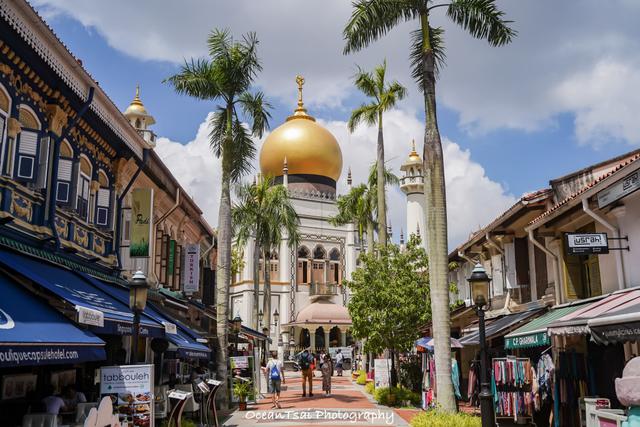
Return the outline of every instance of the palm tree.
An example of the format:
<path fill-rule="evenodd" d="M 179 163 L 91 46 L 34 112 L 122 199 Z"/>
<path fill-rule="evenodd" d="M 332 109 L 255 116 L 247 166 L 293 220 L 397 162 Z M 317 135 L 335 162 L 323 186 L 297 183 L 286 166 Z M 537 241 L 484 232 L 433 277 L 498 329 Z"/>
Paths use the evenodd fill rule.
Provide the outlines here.
<path fill-rule="evenodd" d="M 384 166 L 385 162 L 383 130 L 383 113 L 394 107 L 398 101 L 403 99 L 406 95 L 406 89 L 399 82 L 394 81 L 389 84 L 385 83 L 386 68 L 387 64 L 385 59 L 382 64 L 378 66 L 371 72 L 366 72 L 359 67 L 354 77 L 355 86 L 364 94 L 373 99 L 369 104 L 364 103 L 353 111 L 348 122 L 349 131 L 353 133 L 355 129 L 363 121 L 369 125 L 378 125 L 377 152 L 377 182 L 384 182 L 377 187 L 377 210 L 378 236 L 379 244 L 387 245 L 387 227 L 385 185 L 384 181 L 385 170 Z"/>
<path fill-rule="evenodd" d="M 231 243 L 232 231 L 230 185 L 251 169 L 250 161 L 255 155 L 255 148 L 252 136 L 260 138 L 268 127 L 269 111 L 270 105 L 266 102 L 261 92 L 250 93 L 253 82 L 262 68 L 257 55 L 258 40 L 254 33 L 247 34 L 239 41 L 234 40 L 227 30 L 213 30 L 208 38 L 209 58 L 186 61 L 179 72 L 166 80 L 177 92 L 203 100 L 216 101 L 218 104 L 210 119 L 210 145 L 215 155 L 221 159 L 222 171 L 218 232 L 217 277 L 216 291 L 217 295 L 217 377 L 224 380 L 227 378 L 227 358 L 229 291 L 231 276 Z M 227 406 L 226 390 L 223 390 L 224 406 Z M 248 129 L 242 122 L 249 123 Z M 226 380 L 222 385 L 226 388 Z"/>
<path fill-rule="evenodd" d="M 445 183 L 442 145 L 437 122 L 435 87 L 436 78 L 445 58 L 443 41 L 444 31 L 442 27 L 432 26 L 431 18 L 438 8 L 446 8 L 447 17 L 475 38 L 487 40 L 491 46 L 501 46 L 509 43 L 516 34 L 495 4 L 495 0 L 452 0 L 439 3 L 433 0 L 354 0 L 352 14 L 344 30 L 345 54 L 358 51 L 385 35 L 389 31 L 402 22 L 418 20 L 420 27 L 412 32 L 411 58 L 413 69 L 412 74 L 423 93 L 425 113 L 425 127 L 423 157 L 426 182 L 425 193 L 427 208 L 427 234 L 429 250 L 432 317 L 434 330 L 438 399 L 443 410 L 455 411 L 454 393 L 451 380 L 449 296 L 447 278 L 447 227 Z"/>
<path fill-rule="evenodd" d="M 233 206 L 232 215 L 236 236 L 236 243 L 239 247 L 245 244 L 252 238 L 254 239 L 254 306 L 253 311 L 254 323 L 257 330 L 259 298 L 259 259 L 261 254 L 264 261 L 264 285 L 263 312 L 265 316 L 265 325 L 271 325 L 271 306 L 270 261 L 272 251 L 277 248 L 282 240 L 286 238 L 289 248 L 296 248 L 299 241 L 299 218 L 291 202 L 287 189 L 281 185 L 275 185 L 272 177 L 262 177 L 256 184 L 240 186 L 237 191 L 238 202 Z"/>

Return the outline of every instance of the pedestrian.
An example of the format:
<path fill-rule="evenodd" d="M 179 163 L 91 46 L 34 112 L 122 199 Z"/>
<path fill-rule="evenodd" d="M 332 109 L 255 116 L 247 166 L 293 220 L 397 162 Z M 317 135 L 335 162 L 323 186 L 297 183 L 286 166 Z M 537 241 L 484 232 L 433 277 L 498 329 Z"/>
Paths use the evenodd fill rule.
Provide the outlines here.
<path fill-rule="evenodd" d="M 277 351 L 270 351 L 270 358 L 265 367 L 262 368 L 267 376 L 268 386 L 268 390 L 272 395 L 272 402 L 273 404 L 272 409 L 277 408 L 281 408 L 279 400 L 281 389 L 281 384 L 286 383 L 284 375 L 283 365 L 281 361 L 277 359 Z"/>
<path fill-rule="evenodd" d="M 322 390 L 325 391 L 325 396 L 327 397 L 331 396 L 331 384 L 333 367 L 330 355 L 325 355 L 325 356 L 321 370 L 322 372 Z"/>
<path fill-rule="evenodd" d="M 342 376 L 343 366 L 344 355 L 342 354 L 340 349 L 338 349 L 336 355 L 336 366 L 337 376 Z"/>
<path fill-rule="evenodd" d="M 314 360 L 312 354 L 306 348 L 299 356 L 299 364 L 301 369 L 302 377 L 302 397 L 306 397 L 307 382 L 308 382 L 309 392 L 309 397 L 313 397 L 313 374 L 312 365 Z"/>
<path fill-rule="evenodd" d="M 62 411 L 66 411 L 67 409 L 66 405 L 63 399 L 59 396 L 55 394 L 54 386 L 50 385 L 46 387 L 45 392 L 46 397 L 42 401 L 46 408 L 46 413 L 49 414 L 58 415 Z"/>
<path fill-rule="evenodd" d="M 77 391 L 73 385 L 69 385 L 64 389 L 62 397 L 65 403 L 66 408 L 73 411 L 77 407 L 78 403 L 86 403 L 87 401 L 85 394 L 81 391 Z"/>

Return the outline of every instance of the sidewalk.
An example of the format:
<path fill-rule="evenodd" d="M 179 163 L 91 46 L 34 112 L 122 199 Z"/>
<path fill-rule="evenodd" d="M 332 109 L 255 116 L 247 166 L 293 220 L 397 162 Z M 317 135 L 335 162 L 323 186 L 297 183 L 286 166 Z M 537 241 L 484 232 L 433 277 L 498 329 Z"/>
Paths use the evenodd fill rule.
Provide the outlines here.
<path fill-rule="evenodd" d="M 272 403 L 270 398 L 260 400 L 257 405 L 249 405 L 248 411 L 235 411 L 230 418 L 223 425 L 229 427 L 245 427 L 259 425 L 274 427 L 323 426 L 366 426 L 373 427 L 394 426 L 405 427 L 410 426 L 405 419 L 406 413 L 399 414 L 396 410 L 378 405 L 365 393 L 362 388 L 351 381 L 350 375 L 346 371 L 344 377 L 332 377 L 332 397 L 325 397 L 321 389 L 322 381 L 318 374 L 314 379 L 314 396 L 302 398 L 302 391 L 300 373 L 287 372 L 286 390 L 281 393 L 280 402 L 282 409 L 271 409 Z"/>

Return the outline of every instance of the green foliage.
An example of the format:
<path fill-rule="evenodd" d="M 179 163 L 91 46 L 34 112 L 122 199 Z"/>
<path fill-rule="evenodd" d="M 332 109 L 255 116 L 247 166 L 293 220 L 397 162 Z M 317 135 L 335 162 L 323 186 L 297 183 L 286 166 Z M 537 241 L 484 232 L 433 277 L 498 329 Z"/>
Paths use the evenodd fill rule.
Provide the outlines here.
<path fill-rule="evenodd" d="M 375 383 L 373 382 L 367 382 L 365 386 L 365 392 L 369 394 L 373 394 L 375 389 Z"/>
<path fill-rule="evenodd" d="M 379 387 L 374 390 L 374 398 L 378 404 L 393 407 L 403 406 L 405 402 L 409 402 L 412 405 L 416 406 L 420 405 L 421 401 L 420 393 L 417 393 L 402 387 Z"/>
<path fill-rule="evenodd" d="M 361 267 L 354 272 L 351 281 L 346 282 L 351 294 L 348 308 L 353 322 L 352 333 L 355 338 L 365 340 L 365 351 L 378 354 L 387 349 L 403 352 L 409 351 L 415 341 L 420 335 L 416 326 L 427 323 L 430 319 L 429 286 L 427 269 L 428 265 L 427 256 L 417 237 L 413 236 L 409 241 L 404 251 L 394 244 L 378 247 L 378 257 L 374 254 L 361 254 Z"/>
<path fill-rule="evenodd" d="M 400 362 L 400 370 L 399 381 L 401 386 L 413 391 L 418 392 L 421 390 L 422 376 L 422 368 L 419 356 L 411 356 L 411 357 Z"/>
<path fill-rule="evenodd" d="M 359 374 L 356 380 L 356 383 L 359 385 L 365 385 L 367 380 L 367 377 L 366 372 L 362 371 L 359 371 Z"/>
<path fill-rule="evenodd" d="M 449 427 L 453 426 L 460 427 L 481 427 L 481 421 L 479 417 L 477 417 L 462 413 L 448 413 L 436 411 L 425 411 L 427 412 L 422 412 L 413 418 L 409 424 L 413 427 Z"/>
<path fill-rule="evenodd" d="M 241 247 L 237 247 L 232 249 L 232 258 L 231 256 L 232 263 L 231 270 L 233 276 L 237 274 L 244 269 L 245 264 L 244 259 L 244 253 Z"/>
<path fill-rule="evenodd" d="M 250 400 L 254 399 L 255 389 L 254 391 L 253 384 L 249 381 L 245 381 L 235 380 L 233 387 L 233 394 L 238 397 L 239 401 L 244 402 L 248 399 Z"/>

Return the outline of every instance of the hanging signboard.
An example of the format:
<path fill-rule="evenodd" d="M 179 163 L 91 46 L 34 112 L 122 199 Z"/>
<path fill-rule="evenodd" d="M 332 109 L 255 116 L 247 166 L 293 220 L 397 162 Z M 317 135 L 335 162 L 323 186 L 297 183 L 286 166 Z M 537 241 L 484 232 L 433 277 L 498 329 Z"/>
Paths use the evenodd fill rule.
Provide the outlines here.
<path fill-rule="evenodd" d="M 566 250 L 569 255 L 607 254 L 609 253 L 609 249 L 607 235 L 606 233 L 565 233 L 566 245 Z"/>
<path fill-rule="evenodd" d="M 640 188 L 640 171 L 635 171 L 607 188 L 597 193 L 598 207 L 602 208 L 612 203 L 637 190 Z"/>
<path fill-rule="evenodd" d="M 132 212 L 131 225 L 130 248 L 130 257 L 150 257 L 150 245 L 152 221 L 153 189 L 134 189 L 132 192 Z"/>
<path fill-rule="evenodd" d="M 390 381 L 391 359 L 374 359 L 374 371 L 375 375 L 374 379 L 375 383 L 375 388 L 382 387 L 389 387 Z"/>
<path fill-rule="evenodd" d="M 184 273 L 183 282 L 183 289 L 186 294 L 192 294 L 198 292 L 199 288 L 199 283 L 200 273 L 199 269 L 200 249 L 200 244 L 188 244 L 186 247 L 183 268 Z"/>
<path fill-rule="evenodd" d="M 174 275 L 175 265 L 176 240 L 170 240 L 169 243 L 169 248 L 167 266 L 167 275 Z"/>
<path fill-rule="evenodd" d="M 78 305 L 75 306 L 78 316 L 78 323 L 84 324 L 101 327 L 104 327 L 104 313 L 101 311 L 85 307 Z"/>
<path fill-rule="evenodd" d="M 154 427 L 154 400 L 153 389 L 154 385 L 153 372 L 154 365 L 128 365 L 126 366 L 109 366 L 100 368 L 100 391 L 101 397 L 109 396 L 114 404 L 114 408 L 120 417 L 127 420 L 128 425 Z"/>

